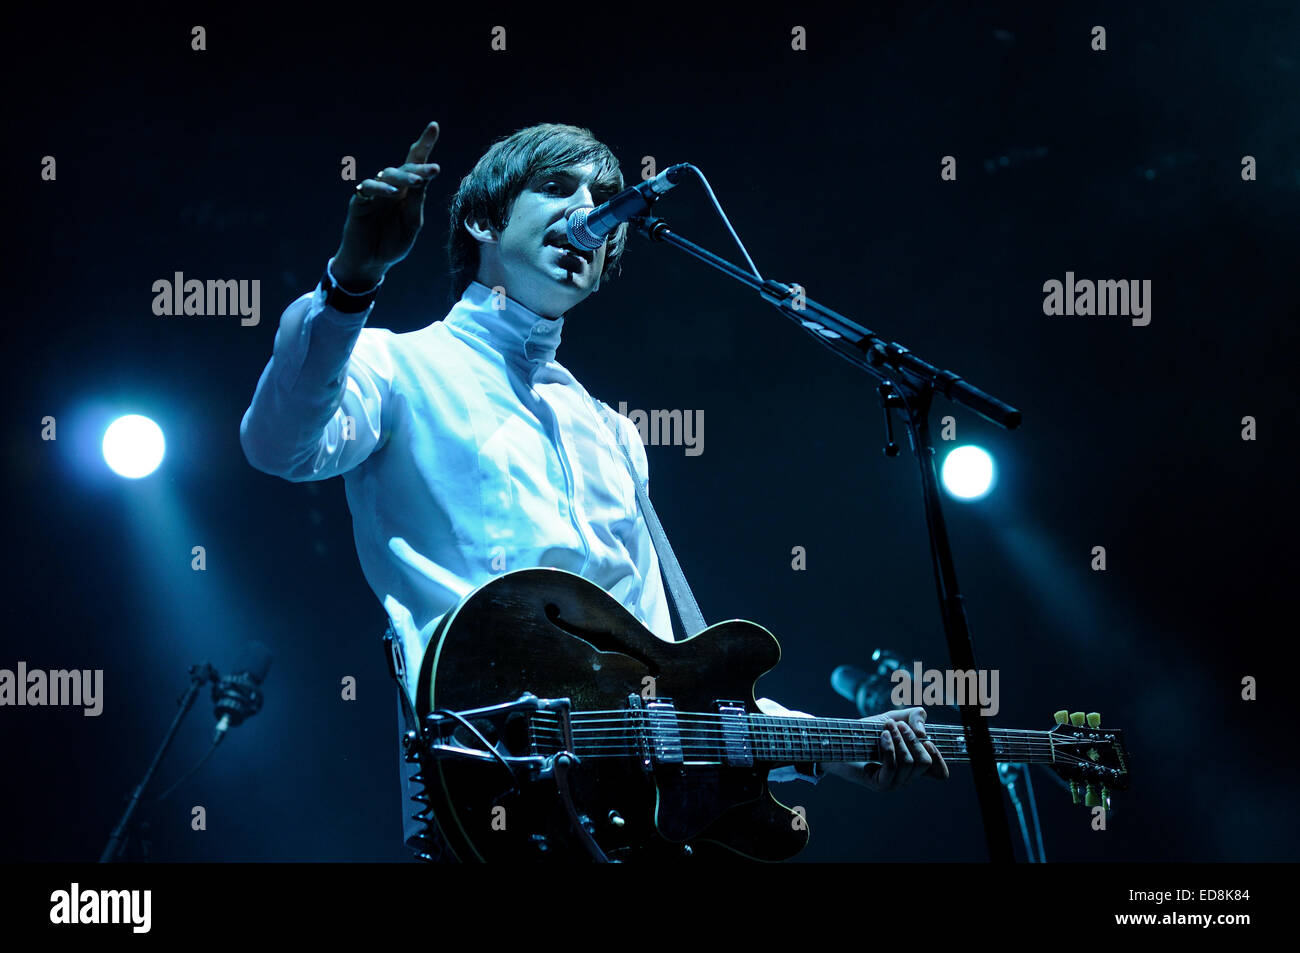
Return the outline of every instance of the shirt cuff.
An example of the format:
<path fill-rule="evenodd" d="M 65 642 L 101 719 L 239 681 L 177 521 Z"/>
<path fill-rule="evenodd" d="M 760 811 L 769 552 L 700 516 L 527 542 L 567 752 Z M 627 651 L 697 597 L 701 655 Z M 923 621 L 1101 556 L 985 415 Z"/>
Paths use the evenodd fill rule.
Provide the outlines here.
<path fill-rule="evenodd" d="M 379 289 L 386 277 L 381 277 L 378 283 L 368 290 L 360 292 L 349 291 L 340 286 L 332 268 L 335 258 L 331 257 L 328 261 L 325 272 L 319 284 L 320 290 L 324 292 L 327 305 L 345 314 L 354 314 L 367 311 L 373 303 Z"/>
<path fill-rule="evenodd" d="M 774 769 L 769 772 L 768 779 L 769 783 L 800 780 L 815 784 L 826 774 L 825 770 L 820 763 L 802 763 Z"/>

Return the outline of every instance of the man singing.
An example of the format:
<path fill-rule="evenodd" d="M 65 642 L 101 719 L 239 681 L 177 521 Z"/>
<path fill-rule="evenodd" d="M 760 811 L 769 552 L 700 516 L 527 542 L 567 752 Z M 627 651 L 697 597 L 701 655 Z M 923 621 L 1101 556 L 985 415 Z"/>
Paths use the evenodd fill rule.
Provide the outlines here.
<path fill-rule="evenodd" d="M 593 398 L 556 357 L 567 313 L 617 274 L 627 238 L 624 224 L 595 252 L 574 249 L 565 241 L 568 215 L 601 203 L 624 188 L 615 155 L 586 129 L 556 124 L 533 125 L 495 143 L 462 181 L 449 209 L 452 307 L 444 317 L 405 335 L 366 325 L 386 272 L 408 255 L 422 226 L 426 187 L 441 169 L 428 159 L 440 132 L 435 121 L 412 144 L 403 165 L 387 168 L 356 186 L 339 246 L 316 289 L 291 303 L 282 315 L 272 354 L 241 424 L 241 443 L 249 463 L 263 472 L 296 482 L 343 476 L 362 570 L 388 615 L 405 655 L 408 693 L 414 697 L 422 655 L 440 618 L 472 591 L 502 573 L 530 567 L 555 567 L 573 572 L 604 588 L 659 638 L 674 639 L 659 563 L 619 441 L 628 447 L 639 481 L 648 481 L 647 457 L 635 425 Z M 910 708 L 880 716 L 884 765 L 830 764 L 826 769 L 879 791 L 902 787 L 921 774 L 947 778 L 947 765 L 924 733 L 924 709 Z M 767 714 L 791 714 L 770 699 L 758 700 Z M 814 778 L 785 767 L 770 779 Z"/>

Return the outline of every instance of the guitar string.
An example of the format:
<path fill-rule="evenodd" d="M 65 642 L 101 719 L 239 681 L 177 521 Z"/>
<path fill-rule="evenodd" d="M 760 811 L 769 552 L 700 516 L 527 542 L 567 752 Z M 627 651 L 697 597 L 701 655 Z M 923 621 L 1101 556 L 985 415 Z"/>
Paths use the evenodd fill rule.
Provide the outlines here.
<path fill-rule="evenodd" d="M 759 717 L 782 718 L 792 717 L 807 720 L 805 716 L 772 714 L 760 711 L 728 712 L 693 712 L 667 708 L 661 710 L 651 709 L 636 709 L 624 707 L 615 709 L 586 709 L 568 712 L 571 717 L 579 718 L 596 715 L 619 715 L 623 716 L 636 715 L 693 715 L 713 717 Z M 560 717 L 559 711 L 541 710 L 530 713 L 535 717 Z M 812 720 L 821 720 L 855 722 L 863 719 L 843 718 L 814 718 Z M 937 727 L 948 727 L 957 728 L 963 726 L 942 722 L 927 722 Z M 997 729 L 1001 730 L 1016 730 L 1035 731 L 1040 729 Z"/>
<path fill-rule="evenodd" d="M 625 734 L 605 734 L 594 737 L 575 731 L 574 743 L 581 742 L 582 752 L 595 754 L 606 748 L 621 751 L 640 751 L 644 745 Z M 1007 756 L 1055 755 L 1057 760 L 1072 760 L 1083 764 L 1085 760 L 1062 750 L 1061 746 L 1034 742 L 995 743 L 995 754 Z M 728 746 L 728 739 L 713 732 L 684 732 L 680 744 L 686 750 L 725 751 Z M 773 742 L 772 747 L 807 748 L 811 742 L 800 742 L 769 734 L 759 736 L 754 740 Z M 841 748 L 867 749 L 874 754 L 879 752 L 879 742 L 873 739 L 849 745 L 828 742 L 822 749 Z M 534 735 L 537 740 L 558 745 L 561 739 L 559 728 L 541 727 Z M 935 745 L 946 758 L 959 758 L 969 753 L 958 749 L 947 750 L 949 739 L 939 739 Z M 834 750 L 823 750 L 822 754 L 835 754 Z"/>
<path fill-rule="evenodd" d="M 702 733 L 720 737 L 748 735 L 763 738 L 784 739 L 792 743 L 816 743 L 841 744 L 847 739 L 856 744 L 877 741 L 874 727 L 859 723 L 827 726 L 814 723 L 806 725 L 794 723 L 784 727 L 765 725 L 727 725 L 718 720 L 703 718 L 677 718 L 678 733 L 698 735 Z M 1066 744 L 1064 737 L 1056 737 L 1050 733 L 1011 729 L 993 729 L 995 744 L 1029 746 L 1048 749 Z M 572 727 L 573 735 L 589 738 L 602 732 L 606 735 L 647 730 L 654 719 L 636 717 L 621 719 L 602 719 L 605 724 L 616 724 L 614 729 L 585 727 L 582 722 Z M 933 741 L 967 740 L 966 729 L 958 726 L 936 726 L 927 729 L 926 739 Z M 560 728 L 534 723 L 537 730 L 558 732 Z M 667 728 L 673 719 L 660 718 Z M 807 730 L 811 728 L 816 738 L 810 738 Z"/>
<path fill-rule="evenodd" d="M 576 734 L 616 731 L 644 731 L 656 722 L 690 732 L 710 732 L 735 735 L 739 734 L 766 735 L 776 737 L 796 735 L 807 737 L 810 728 L 819 737 L 863 739 L 876 736 L 875 724 L 859 722 L 829 725 L 814 719 L 797 719 L 781 725 L 757 723 L 727 723 L 716 717 L 699 717 L 634 716 L 612 719 L 583 719 L 570 728 Z M 1067 741 L 1068 735 L 1055 735 L 1050 732 L 1014 729 L 991 729 L 994 739 L 1005 742 L 1043 745 L 1077 743 Z M 931 725 L 925 729 L 927 738 L 946 740 L 965 736 L 969 733 L 963 726 Z M 542 730 L 560 730 L 543 723 L 545 719 L 535 718 L 533 725 Z M 593 723 L 613 727 L 588 727 Z M 558 716 L 553 716 L 552 725 L 558 725 Z"/>
<path fill-rule="evenodd" d="M 749 737 L 783 738 L 794 743 L 876 743 L 884 732 L 837 729 L 810 732 L 801 730 L 783 731 L 779 729 L 757 728 L 745 729 L 694 725 L 658 726 L 646 724 L 607 728 L 570 728 L 574 737 L 615 736 L 631 733 L 643 733 L 648 730 L 662 732 L 669 729 L 675 734 L 695 736 L 705 735 L 734 740 Z M 1058 739 L 998 735 L 993 737 L 993 744 L 1002 744 L 1045 747 L 1067 747 L 1066 743 Z M 941 742 L 970 742 L 965 734 L 927 733 L 920 739 Z M 535 725 L 533 730 L 559 733 L 561 729 L 557 726 Z"/>
<path fill-rule="evenodd" d="M 873 738 L 885 732 L 882 728 L 878 733 L 875 726 L 861 725 L 832 726 L 791 724 L 787 726 L 753 725 L 730 725 L 699 719 L 635 719 L 616 721 L 611 719 L 596 728 L 580 724 L 570 727 L 574 733 L 594 733 L 616 731 L 642 731 L 648 728 L 671 728 L 695 732 L 706 731 L 729 735 L 750 734 L 787 735 L 797 734 L 806 737 L 810 734 L 825 737 Z M 1038 733 L 993 729 L 994 739 L 1026 743 L 1050 743 L 1065 744 L 1067 736 L 1056 736 L 1046 732 Z M 945 739 L 966 737 L 967 733 L 963 728 L 951 731 L 927 729 L 924 737 Z M 559 730 L 557 722 L 549 725 L 537 721 L 534 726 L 543 730 Z"/>
<path fill-rule="evenodd" d="M 810 754 L 806 757 L 764 758 L 761 751 L 754 760 L 792 762 L 807 760 L 829 762 L 880 761 L 877 751 L 861 751 L 851 753 Z M 641 758 L 644 753 L 640 745 L 611 745 L 593 749 L 581 745 L 574 753 L 583 758 L 596 757 Z M 1054 758 L 1035 759 L 1029 752 L 1002 752 L 999 761 L 1013 763 L 1046 763 L 1088 765 L 1093 764 L 1079 757 L 1058 755 Z M 703 759 L 725 761 L 725 751 L 716 747 L 694 747 L 684 746 L 682 752 L 683 760 Z M 945 762 L 964 763 L 970 760 L 968 752 L 942 752 Z M 559 750 L 560 746 L 556 744 L 554 749 Z M 539 751 L 539 755 L 545 754 L 545 751 Z"/>
<path fill-rule="evenodd" d="M 655 720 L 668 724 L 676 722 L 685 749 L 724 749 L 728 743 L 747 733 L 755 743 L 771 742 L 773 747 L 808 748 L 817 743 L 823 754 L 835 754 L 834 747 L 869 748 L 872 755 L 880 752 L 874 724 L 859 720 L 807 718 L 748 713 L 727 716 L 720 713 L 658 712 L 619 709 L 572 713 L 574 741 L 581 741 L 587 754 L 598 757 L 600 749 L 612 747 L 619 751 L 640 750 L 641 744 L 633 745 L 626 735 L 645 731 Z M 1070 743 L 1067 736 L 1039 730 L 990 728 L 994 736 L 995 755 L 1050 755 L 1055 760 L 1084 764 L 1091 763 L 1062 749 Z M 968 741 L 966 726 L 935 723 L 926 725 L 927 737 L 948 759 L 961 761 L 969 752 L 948 748 L 949 744 Z M 558 726 L 560 714 L 553 712 L 534 712 L 532 729 L 555 736 L 541 740 L 558 745 L 560 729 L 541 724 L 544 720 Z M 760 718 L 780 718 L 780 724 L 751 721 Z M 816 729 L 817 741 L 807 737 L 808 728 Z M 613 731 L 588 725 L 617 725 Z M 705 726 L 681 728 L 682 724 Z M 608 714 L 616 717 L 595 717 Z"/>
<path fill-rule="evenodd" d="M 701 722 L 685 723 L 658 723 L 646 722 L 592 727 L 573 726 L 569 729 L 576 735 L 610 734 L 619 732 L 670 731 L 699 734 L 710 733 L 725 737 L 762 736 L 779 738 L 813 740 L 878 740 L 883 734 L 890 738 L 893 734 L 871 728 L 792 726 L 787 728 L 758 726 L 719 726 Z M 1049 735 L 1003 734 L 994 732 L 991 736 L 993 743 L 1034 744 L 1049 746 L 1053 744 L 1060 746 L 1088 744 L 1107 746 L 1109 741 L 1073 740 L 1067 735 Z M 927 731 L 919 736 L 922 740 L 963 741 L 968 743 L 971 739 L 967 732 Z M 536 730 L 560 731 L 559 726 L 536 724 Z"/>
<path fill-rule="evenodd" d="M 805 716 L 772 714 L 752 711 L 736 712 L 734 716 L 729 712 L 685 712 L 670 708 L 660 710 L 652 709 L 634 709 L 625 707 L 616 709 L 586 709 L 570 712 L 570 717 L 585 717 L 595 715 L 653 715 L 657 714 L 670 715 L 695 715 L 713 717 L 761 717 L 782 718 L 793 717 L 803 719 Z M 555 711 L 543 710 L 530 713 L 536 716 L 559 717 L 560 713 Z M 848 718 L 815 718 L 815 720 L 846 721 L 850 722 L 863 720 Z M 932 722 L 933 725 L 941 727 L 962 727 L 944 722 Z M 1037 729 L 998 729 L 1002 730 L 1039 730 Z"/>
<path fill-rule="evenodd" d="M 767 726 L 729 726 L 698 720 L 679 720 L 675 726 L 666 722 L 661 726 L 655 726 L 647 721 L 637 720 L 633 722 L 619 722 L 614 728 L 574 726 L 571 730 L 574 736 L 613 735 L 630 732 L 643 732 L 650 729 L 675 728 L 676 733 L 691 735 L 703 734 L 732 739 L 745 736 L 785 739 L 793 743 L 842 743 L 846 740 L 858 744 L 868 741 L 875 742 L 879 738 L 874 727 L 798 725 L 782 728 Z M 1063 747 L 1073 742 L 1045 733 L 1036 734 L 1021 732 L 1002 733 L 996 730 L 993 739 L 995 744 L 1047 747 Z M 965 730 L 959 729 L 955 731 L 927 731 L 923 740 L 940 741 L 969 741 Z M 535 730 L 559 732 L 559 727 L 535 723 Z"/>
<path fill-rule="evenodd" d="M 808 747 L 784 743 L 779 739 L 760 739 L 772 743 L 749 746 L 766 752 L 775 749 L 800 752 L 806 750 L 815 755 L 824 755 L 847 751 L 866 751 L 874 753 L 881 751 L 878 743 L 855 745 L 827 745 L 816 751 Z M 1059 760 L 1073 759 L 1081 763 L 1085 760 L 1076 755 L 1042 746 L 1004 746 L 995 749 L 995 755 L 1014 756 L 1041 756 L 1054 757 Z M 606 736 L 598 738 L 574 738 L 583 751 L 593 751 L 605 748 L 637 750 L 648 745 L 628 738 L 613 736 Z M 713 738 L 683 738 L 679 744 L 686 749 L 697 750 L 730 750 L 726 741 Z M 969 755 L 969 750 L 937 744 L 935 748 L 947 757 Z M 559 746 L 562 739 L 557 735 L 550 737 L 537 737 L 538 742 Z"/>
<path fill-rule="evenodd" d="M 762 724 L 751 720 L 762 718 L 781 719 L 776 723 L 767 723 L 767 727 L 809 725 L 858 729 L 875 724 L 886 724 L 897 719 L 882 721 L 868 721 L 864 719 L 847 719 L 768 715 L 761 713 L 748 713 L 733 715 L 717 713 L 664 711 L 660 712 L 623 709 L 604 712 L 585 711 L 571 713 L 570 720 L 576 724 L 644 722 L 650 720 L 670 720 L 704 722 L 711 724 L 725 724 L 731 722 Z M 926 730 L 966 731 L 965 726 L 934 722 L 925 724 Z M 1046 735 L 1053 732 L 1031 729 L 990 728 L 992 732 Z M 557 721 L 562 717 L 558 712 L 531 712 L 532 721 Z M 615 717 L 591 717 L 596 715 L 610 715 Z"/>
<path fill-rule="evenodd" d="M 650 721 L 700 723 L 725 727 L 732 724 L 776 730 L 787 728 L 806 729 L 813 726 L 821 731 L 857 731 L 868 730 L 875 725 L 884 725 L 888 722 L 847 719 L 806 718 L 798 716 L 774 716 L 750 713 L 735 716 L 709 713 L 667 712 L 660 713 L 623 710 L 609 712 L 613 717 L 593 718 L 606 712 L 575 712 L 570 717 L 575 727 L 596 724 L 644 724 Z M 993 734 L 1003 736 L 1016 734 L 1039 737 L 1051 736 L 1062 742 L 1066 736 L 1043 730 L 991 728 Z M 927 722 L 924 727 L 927 732 L 968 732 L 966 726 Z M 531 717 L 534 722 L 549 721 L 558 722 L 561 716 L 553 712 L 536 712 Z M 780 718 L 778 723 L 764 723 L 751 720 L 759 718 Z"/>
<path fill-rule="evenodd" d="M 806 761 L 841 763 L 851 763 L 859 761 L 879 763 L 883 761 L 875 752 L 864 751 L 830 756 L 813 754 L 803 757 L 763 758 L 761 754 L 752 760 L 780 763 L 795 763 Z M 640 759 L 645 755 L 638 745 L 590 750 L 582 746 L 574 753 L 581 758 L 601 758 Z M 1002 763 L 1033 763 L 1087 766 L 1093 764 L 1076 757 L 1061 757 L 1036 759 L 1024 753 L 1009 753 L 998 759 Z M 682 761 L 698 760 L 721 763 L 728 763 L 725 752 L 714 748 L 700 749 L 685 748 L 682 752 Z M 946 763 L 968 763 L 971 759 L 967 753 L 957 752 L 942 753 Z M 548 752 L 539 749 L 538 756 L 545 756 Z M 557 752 L 561 746 L 555 745 Z"/>
<path fill-rule="evenodd" d="M 838 729 L 818 731 L 783 730 L 760 728 L 745 730 L 693 725 L 641 725 L 637 726 L 588 728 L 571 728 L 574 737 L 610 736 L 651 731 L 695 736 L 706 735 L 735 740 L 747 737 L 783 738 L 794 743 L 877 743 L 882 736 L 894 737 L 884 732 Z M 1049 748 L 1053 746 L 1067 747 L 1071 744 L 1059 739 L 996 735 L 992 739 L 994 744 L 1028 745 Z M 964 734 L 928 732 L 919 739 L 939 742 L 970 743 L 970 738 Z M 535 730 L 557 732 L 561 730 L 558 726 L 535 725 Z"/>
<path fill-rule="evenodd" d="M 1065 751 L 1063 746 L 1033 741 L 1004 741 L 995 744 L 995 754 L 1008 756 L 1023 755 L 1055 756 L 1056 760 L 1073 760 L 1079 763 L 1085 763 L 1084 759 Z M 622 733 L 593 735 L 575 732 L 574 743 L 580 743 L 587 752 L 602 748 L 639 749 L 644 745 L 632 737 L 638 733 L 634 728 Z M 714 731 L 679 732 L 683 748 L 725 750 L 730 740 Z M 752 739 L 760 746 L 767 742 L 769 747 L 801 750 L 810 748 L 813 743 L 767 733 L 757 733 Z M 823 754 L 836 753 L 833 749 L 867 749 L 874 754 L 880 751 L 878 739 L 858 739 L 854 743 L 830 742 L 820 746 Z M 959 757 L 970 753 L 953 746 L 955 738 L 929 738 L 946 757 Z M 534 734 L 537 740 L 558 745 L 561 739 L 559 728 L 540 727 Z M 741 739 L 731 738 L 731 743 Z"/>

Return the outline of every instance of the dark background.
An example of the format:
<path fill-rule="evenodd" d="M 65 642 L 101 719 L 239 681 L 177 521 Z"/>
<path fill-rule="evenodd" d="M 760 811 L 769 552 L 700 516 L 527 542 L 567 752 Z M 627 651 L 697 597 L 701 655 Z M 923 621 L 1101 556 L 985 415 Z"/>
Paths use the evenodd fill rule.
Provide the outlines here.
<path fill-rule="evenodd" d="M 424 231 L 412 255 L 391 273 L 370 322 L 405 332 L 446 314 L 446 208 L 459 180 L 494 139 L 542 120 L 589 126 L 637 178 L 643 156 L 701 166 L 764 275 L 802 283 L 812 296 L 1020 407 L 1025 425 L 1010 434 L 951 404 L 960 439 L 988 446 L 1002 466 L 996 495 L 977 505 L 945 504 L 980 666 L 1001 671 L 1000 727 L 1048 728 L 1056 708 L 1096 710 L 1129 735 L 1133 784 L 1101 833 L 1046 775 L 1035 774 L 1049 860 L 1295 860 L 1294 771 L 1282 739 L 1281 700 L 1292 695 L 1294 536 L 1297 207 L 1300 196 L 1300 13 L 1294 4 L 941 4 L 867 3 L 835 14 L 749 14 L 722 19 L 581 5 L 517 14 L 428 13 L 413 5 L 275 18 L 210 9 L 104 20 L 28 14 L 9 22 L 7 309 L 7 621 L 0 667 L 104 669 L 106 709 L 98 719 L 57 707 L 0 709 L 6 859 L 95 859 L 169 719 L 190 665 L 205 658 L 225 670 L 250 638 L 275 651 L 265 704 L 171 800 L 144 807 L 158 860 L 401 860 L 394 701 L 379 642 L 386 616 L 358 569 L 341 480 L 295 486 L 251 469 L 237 435 L 284 306 L 314 286 L 339 237 L 351 184 L 339 180 L 339 157 L 356 155 L 362 176 L 400 160 L 427 120 L 442 123 Z M 683 254 L 631 237 L 623 275 L 569 315 L 559 358 L 595 396 L 634 408 L 704 409 L 704 454 L 649 446 L 652 494 L 707 619 L 753 618 L 782 639 L 785 659 L 759 692 L 827 717 L 854 714 L 828 687 L 828 672 L 881 646 L 947 668 L 913 458 L 886 459 L 872 380 L 822 351 L 772 309 Z M 807 810 L 814 837 L 802 860 L 982 860 L 985 851 L 969 768 L 956 765 L 952 780 L 879 795 L 837 780 L 777 789 Z M 1043 315 L 1043 281 L 1077 277 L 1151 279 L 1153 321 Z M 153 316 L 153 280 L 186 277 L 261 279 L 263 318 Z M 103 425 L 125 411 L 154 416 L 170 441 L 162 469 L 140 483 L 110 476 L 98 454 Z M 694 182 L 659 206 L 680 231 L 732 259 L 740 257 Z M 192 765 L 211 735 L 210 700 L 202 697 L 160 771 L 154 795 Z M 208 52 L 189 50 L 193 23 L 208 28 Z M 1259 678 L 1259 702 L 1240 700 L 1242 676 Z M 808 27 L 808 52 L 789 49 L 793 24 Z M 39 181 L 43 155 L 58 158 L 58 182 Z M 957 156 L 957 182 L 939 180 L 941 156 Z M 42 416 L 58 418 L 58 441 L 39 440 Z M 508 28 L 506 53 L 488 49 L 496 23 Z M 1092 546 L 1106 546 L 1108 571 L 1089 570 Z M 189 830 L 193 805 L 207 807 L 208 830 Z M 189 569 L 194 544 L 207 547 L 207 572 Z M 1245 154 L 1257 157 L 1259 181 L 1240 180 Z M 1107 51 L 1089 49 L 1094 24 L 1107 27 Z M 355 703 L 338 698 L 344 675 L 360 684 Z M 1258 440 L 1240 439 L 1242 416 L 1258 419 Z M 807 571 L 791 571 L 794 545 L 808 548 Z"/>

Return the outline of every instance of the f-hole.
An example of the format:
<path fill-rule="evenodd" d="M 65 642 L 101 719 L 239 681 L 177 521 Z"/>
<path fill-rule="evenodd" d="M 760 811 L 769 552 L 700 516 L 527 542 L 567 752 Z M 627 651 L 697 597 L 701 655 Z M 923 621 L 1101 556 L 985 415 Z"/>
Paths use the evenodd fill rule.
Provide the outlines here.
<path fill-rule="evenodd" d="M 651 675 L 657 677 L 659 673 L 658 666 L 654 661 L 629 647 L 607 632 L 584 629 L 562 618 L 560 609 L 556 604 L 548 602 L 544 607 L 544 612 L 548 621 L 566 633 L 588 644 L 599 653 L 619 654 L 632 659 L 645 666 Z"/>

